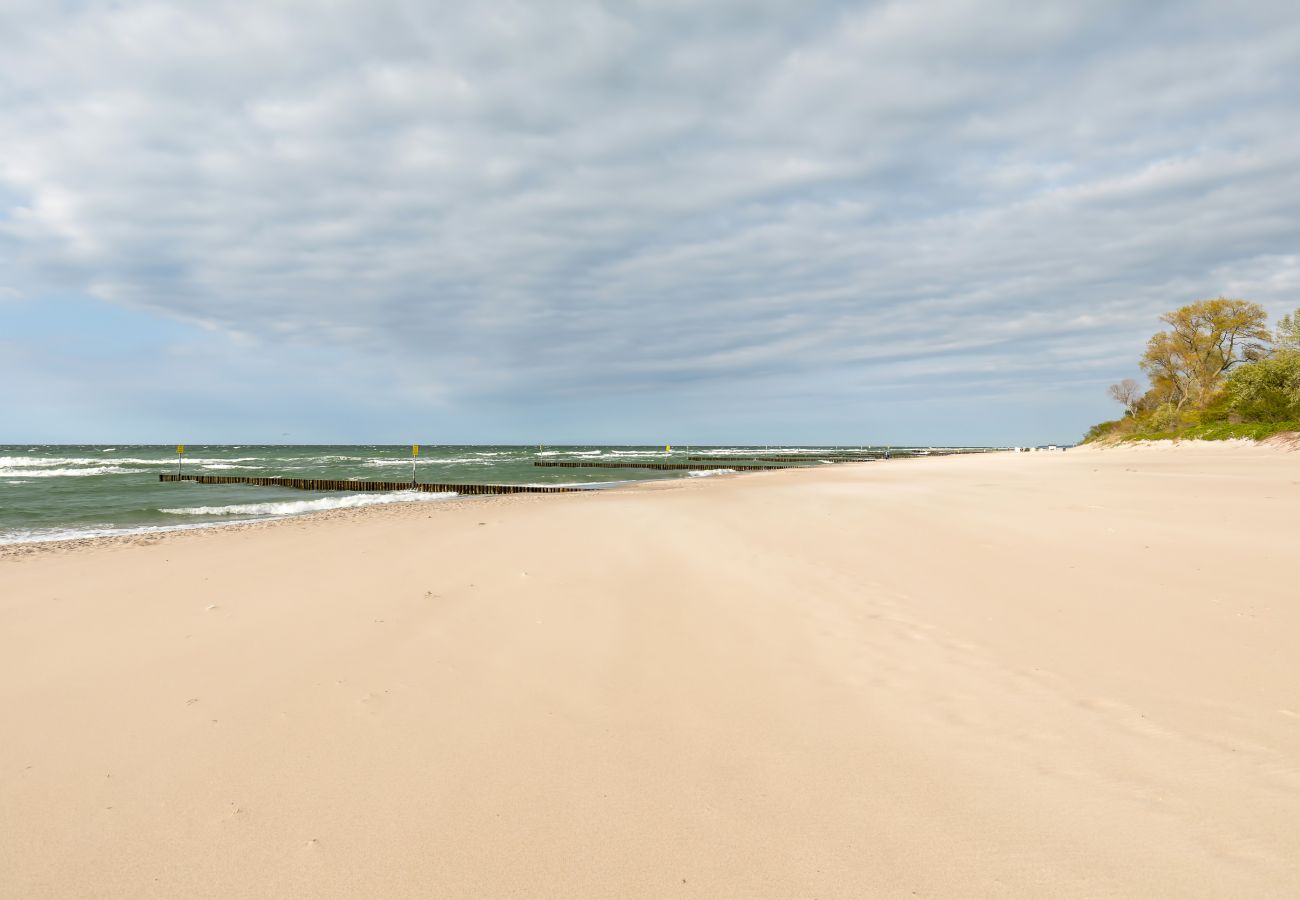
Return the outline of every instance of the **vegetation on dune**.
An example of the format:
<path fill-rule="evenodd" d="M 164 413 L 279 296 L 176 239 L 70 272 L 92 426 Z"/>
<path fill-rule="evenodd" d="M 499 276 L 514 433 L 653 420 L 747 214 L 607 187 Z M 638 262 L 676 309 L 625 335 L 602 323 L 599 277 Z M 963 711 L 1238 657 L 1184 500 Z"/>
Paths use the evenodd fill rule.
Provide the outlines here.
<path fill-rule="evenodd" d="M 1152 336 L 1139 363 L 1151 383 L 1145 392 L 1133 378 L 1111 385 L 1107 393 L 1124 407 L 1124 417 L 1092 426 L 1083 441 L 1122 440 L 1264 438 L 1283 432 L 1300 432 L 1300 309 L 1279 319 L 1273 332 L 1267 327 L 1267 315 L 1260 305 L 1244 300 L 1220 298 L 1195 302 L 1159 317 L 1169 328 Z"/>

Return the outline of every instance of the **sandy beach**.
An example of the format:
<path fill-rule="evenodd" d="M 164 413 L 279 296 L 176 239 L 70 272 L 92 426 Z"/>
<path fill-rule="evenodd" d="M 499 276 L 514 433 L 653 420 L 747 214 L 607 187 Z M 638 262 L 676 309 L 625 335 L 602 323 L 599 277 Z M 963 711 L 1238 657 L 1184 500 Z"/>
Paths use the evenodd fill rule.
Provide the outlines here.
<path fill-rule="evenodd" d="M 0 897 L 1096 897 L 1275 897 L 1300 895 L 1300 456 L 1277 446 L 1188 445 L 921 459 L 669 482 L 599 493 L 407 505 L 239 528 L 6 550 L 0 564 Z"/>

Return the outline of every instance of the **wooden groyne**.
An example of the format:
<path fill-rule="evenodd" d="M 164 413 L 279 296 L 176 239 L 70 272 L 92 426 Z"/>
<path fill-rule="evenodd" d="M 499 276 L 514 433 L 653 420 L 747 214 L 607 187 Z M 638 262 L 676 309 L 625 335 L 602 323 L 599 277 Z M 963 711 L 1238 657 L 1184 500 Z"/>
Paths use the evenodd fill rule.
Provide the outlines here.
<path fill-rule="evenodd" d="M 542 467 L 587 468 L 620 468 L 666 470 L 689 470 L 694 471 L 705 470 L 762 471 L 792 468 L 792 466 L 778 465 L 739 465 L 729 464 L 712 465 L 692 463 L 656 463 L 634 462 L 581 462 L 559 461 L 535 461 L 533 466 Z"/>
<path fill-rule="evenodd" d="M 872 461 L 883 457 L 883 453 L 875 456 L 845 456 L 829 455 L 815 456 L 810 454 L 795 456 L 687 456 L 690 461 L 736 462 L 790 462 L 819 463 L 825 461 L 839 462 Z"/>
<path fill-rule="evenodd" d="M 578 487 L 499 484 L 453 484 L 445 483 L 377 481 L 367 480 L 327 479 L 171 474 L 160 474 L 160 482 L 178 482 L 187 481 L 202 484 L 236 484 L 269 487 L 280 487 L 316 491 L 358 491 L 362 492 L 411 491 L 472 495 L 575 492 L 586 489 Z"/>
<path fill-rule="evenodd" d="M 690 455 L 687 459 L 703 461 L 736 461 L 745 462 L 770 461 L 811 463 L 828 461 L 837 462 L 873 461 L 894 458 L 907 458 L 929 456 L 940 456 L 995 452 L 1001 448 L 944 449 L 906 448 L 874 451 L 841 451 L 823 454 L 775 455 L 728 456 L 706 455 Z"/>

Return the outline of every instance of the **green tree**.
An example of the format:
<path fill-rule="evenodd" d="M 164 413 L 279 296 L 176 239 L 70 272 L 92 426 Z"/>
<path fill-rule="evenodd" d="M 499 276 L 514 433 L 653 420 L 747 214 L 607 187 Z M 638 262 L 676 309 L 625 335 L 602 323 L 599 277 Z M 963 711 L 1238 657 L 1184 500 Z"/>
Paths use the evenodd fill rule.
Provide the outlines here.
<path fill-rule="evenodd" d="M 1152 381 L 1154 400 L 1171 404 L 1181 411 L 1186 405 L 1201 409 L 1211 401 L 1227 373 L 1239 363 L 1261 359 L 1266 355 L 1271 336 L 1266 325 L 1267 315 L 1260 305 L 1244 300 L 1219 297 L 1195 302 L 1160 317 L 1171 328 L 1153 335 L 1140 364 Z"/>

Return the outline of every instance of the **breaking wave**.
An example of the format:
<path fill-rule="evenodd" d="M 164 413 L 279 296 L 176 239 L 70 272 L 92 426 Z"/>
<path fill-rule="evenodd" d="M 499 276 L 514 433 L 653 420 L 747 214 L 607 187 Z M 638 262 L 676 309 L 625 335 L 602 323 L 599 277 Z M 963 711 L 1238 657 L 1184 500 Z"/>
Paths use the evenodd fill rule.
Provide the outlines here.
<path fill-rule="evenodd" d="M 371 505 L 408 502 L 419 502 L 450 499 L 458 495 L 450 492 L 442 493 L 404 491 L 395 493 L 369 494 L 355 494 L 306 500 L 269 502 L 197 507 L 163 508 L 160 512 L 173 515 L 225 516 L 230 515 L 259 516 L 287 516 L 319 511 L 353 508 Z"/>
<path fill-rule="evenodd" d="M 79 468 L 36 469 L 17 466 L 0 468 L 0 477 L 42 478 L 55 477 L 79 477 L 118 474 L 140 474 L 148 471 L 143 469 L 130 469 L 114 465 L 101 465 Z"/>

